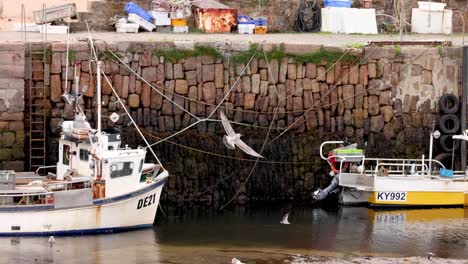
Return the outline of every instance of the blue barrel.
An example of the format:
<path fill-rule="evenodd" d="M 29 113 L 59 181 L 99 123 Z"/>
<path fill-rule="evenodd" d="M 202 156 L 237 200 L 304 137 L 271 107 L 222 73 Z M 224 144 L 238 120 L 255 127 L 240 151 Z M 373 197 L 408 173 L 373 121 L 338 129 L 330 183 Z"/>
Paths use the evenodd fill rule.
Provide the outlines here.
<path fill-rule="evenodd" d="M 352 4 L 353 1 L 351 0 L 324 0 L 324 7 L 341 7 L 350 8 Z"/>
<path fill-rule="evenodd" d="M 154 19 L 153 18 L 147 11 L 140 7 L 136 4 L 132 2 L 128 2 L 125 7 L 125 11 L 130 14 L 135 14 L 144 19 L 147 21 L 152 22 L 150 21 Z"/>

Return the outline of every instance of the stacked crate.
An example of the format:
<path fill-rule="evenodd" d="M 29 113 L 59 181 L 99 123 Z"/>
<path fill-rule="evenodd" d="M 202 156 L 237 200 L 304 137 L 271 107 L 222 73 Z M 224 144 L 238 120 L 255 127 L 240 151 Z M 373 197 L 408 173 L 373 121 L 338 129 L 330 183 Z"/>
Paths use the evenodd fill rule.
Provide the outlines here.
<path fill-rule="evenodd" d="M 241 34 L 252 34 L 254 33 L 255 25 L 254 21 L 247 16 L 243 15 L 239 15 L 238 18 L 238 33 Z"/>
<path fill-rule="evenodd" d="M 255 34 L 266 34 L 267 32 L 267 18 L 265 17 L 253 17 L 253 21 L 255 25 L 255 29 L 254 30 Z"/>
<path fill-rule="evenodd" d="M 173 30 L 174 33 L 188 33 L 188 26 L 187 19 L 183 10 L 178 10 L 175 12 L 171 12 L 171 23 Z"/>

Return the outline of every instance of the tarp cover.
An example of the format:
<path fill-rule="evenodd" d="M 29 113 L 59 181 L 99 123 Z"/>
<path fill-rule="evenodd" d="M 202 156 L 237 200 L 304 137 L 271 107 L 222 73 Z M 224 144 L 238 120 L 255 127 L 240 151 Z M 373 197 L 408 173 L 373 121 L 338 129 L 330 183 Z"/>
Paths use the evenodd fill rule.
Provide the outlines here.
<path fill-rule="evenodd" d="M 87 189 L 82 189 L 62 191 L 54 192 L 54 205 L 56 209 L 65 208 L 82 206 L 91 205 L 92 203 L 92 188 L 85 188 Z"/>

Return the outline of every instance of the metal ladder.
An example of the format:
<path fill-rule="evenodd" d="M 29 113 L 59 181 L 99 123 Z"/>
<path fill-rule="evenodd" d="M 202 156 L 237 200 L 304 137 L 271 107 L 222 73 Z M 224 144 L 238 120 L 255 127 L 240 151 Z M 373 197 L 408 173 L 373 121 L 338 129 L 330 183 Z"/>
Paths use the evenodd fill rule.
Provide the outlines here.
<path fill-rule="evenodd" d="M 29 42 L 29 64 L 30 68 L 29 75 L 29 108 L 28 106 L 29 114 L 29 169 L 33 171 L 38 168 L 46 165 L 47 141 L 47 115 L 48 111 L 47 106 L 47 94 L 49 90 L 50 82 L 50 54 L 48 46 L 45 42 L 33 43 Z"/>

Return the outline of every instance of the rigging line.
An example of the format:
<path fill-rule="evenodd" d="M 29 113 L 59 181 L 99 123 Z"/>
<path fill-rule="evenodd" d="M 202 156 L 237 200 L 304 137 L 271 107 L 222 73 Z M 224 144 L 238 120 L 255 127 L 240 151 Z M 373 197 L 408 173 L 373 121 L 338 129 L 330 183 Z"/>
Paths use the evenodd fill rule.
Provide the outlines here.
<path fill-rule="evenodd" d="M 211 117 L 228 96 L 231 92 L 236 86 L 241 77 L 247 69 L 253 59 L 256 55 L 259 48 L 262 47 L 264 42 L 262 42 L 262 44 L 258 46 L 254 53 L 236 81 L 232 86 L 218 105 L 210 114 L 207 118 L 202 119 L 198 119 L 197 121 L 181 130 L 173 134 L 154 143 L 148 146 L 151 147 L 161 143 L 168 139 L 169 139 L 178 135 L 182 133 L 201 122 L 205 121 L 211 118 Z"/>
<path fill-rule="evenodd" d="M 157 89 L 158 88 L 153 87 L 153 85 L 143 78 L 124 62 L 119 58 L 118 57 L 114 52 L 109 49 L 108 50 L 121 64 L 127 68 L 127 70 L 133 74 L 141 80 L 158 93 L 173 104 L 185 112 L 199 121 L 201 120 L 200 118 L 193 114 L 189 111 L 184 108 L 177 103 L 172 100 L 162 92 Z"/>
<path fill-rule="evenodd" d="M 153 87 L 155 87 L 171 94 L 189 101 L 190 102 L 194 102 L 198 104 L 200 104 L 208 106 L 216 106 L 216 104 L 211 104 L 201 101 L 194 99 L 188 97 L 169 90 L 157 85 L 152 85 L 151 88 L 156 89 Z M 218 107 L 227 110 L 236 112 L 260 114 L 274 114 L 274 112 L 268 111 L 257 111 L 251 110 L 235 109 L 230 109 L 224 106 L 220 106 Z M 321 77 L 321 76 L 325 76 L 338 62 L 342 60 L 342 58 L 351 50 L 347 49 L 345 53 L 336 61 L 322 73 L 315 78 L 317 79 Z M 282 112 L 285 114 L 289 114 L 302 113 L 306 110 L 294 110 L 292 111 L 288 111 Z M 294 93 L 287 96 L 283 99 L 281 100 L 283 101 L 293 96 L 297 93 L 304 91 L 304 89 L 296 91 Z M 106 56 L 116 62 L 113 58 L 108 57 L 106 53 L 105 56 Z"/>
<path fill-rule="evenodd" d="M 334 66 L 345 57 L 350 50 L 351 49 L 347 49 L 346 52 L 344 52 L 342 56 L 329 67 L 326 70 L 322 75 L 324 77 L 332 68 L 334 71 Z M 289 98 L 300 92 L 303 92 L 303 89 L 296 91 L 282 99 L 281 102 L 284 101 Z M 316 78 L 317 79 L 319 79 L 318 75 Z"/>
<path fill-rule="evenodd" d="M 256 125 L 249 124 L 240 122 L 232 121 L 230 119 L 230 123 L 242 126 L 255 128 L 264 129 L 269 129 L 269 127 Z M 213 122 L 222 122 L 222 120 L 218 119 L 206 119 L 206 121 Z M 274 127 L 271 129 L 278 130 L 284 130 L 285 128 L 278 127 Z"/>
<path fill-rule="evenodd" d="M 70 24 L 71 8 L 68 8 L 68 12 L 69 16 L 68 18 L 69 20 L 67 28 L 67 36 L 66 55 L 66 60 L 65 83 L 64 92 L 67 93 L 68 93 L 68 81 L 69 63 L 69 48 L 70 36 L 70 32 L 69 27 L 70 29 Z M 46 26 L 47 28 L 47 25 Z"/>
<path fill-rule="evenodd" d="M 239 161 L 256 162 L 256 159 L 250 159 L 234 157 L 207 151 L 192 147 L 182 144 L 174 142 L 174 141 L 167 140 L 164 142 L 189 150 L 194 151 L 205 154 L 222 158 L 230 159 Z M 270 164 L 294 164 L 298 165 L 303 164 L 311 164 L 314 162 L 305 162 L 283 161 L 276 161 L 260 160 L 257 162 L 261 163 Z M 146 135 L 152 138 L 158 139 L 162 138 L 144 129 L 142 129 L 142 132 Z"/>
<path fill-rule="evenodd" d="M 145 137 L 128 111 L 125 105 L 121 100 L 120 96 L 118 95 L 111 82 L 105 73 L 101 71 L 102 74 L 110 87 L 115 95 L 117 99 L 122 106 L 127 115 L 132 122 L 138 132 L 144 141 L 147 146 L 149 146 L 149 144 Z M 152 148 L 149 148 L 151 152 L 163 170 L 165 170 L 164 166 L 163 165 L 157 156 Z"/>
<path fill-rule="evenodd" d="M 430 48 L 431 47 L 429 47 L 425 49 L 417 55 L 409 62 L 403 65 L 403 67 L 401 67 L 400 71 L 405 69 L 410 66 Z M 379 84 L 375 84 L 375 85 L 368 87 L 362 91 L 347 98 L 343 98 L 343 99 L 337 101 L 336 104 L 347 100 L 357 96 L 364 93 L 373 88 L 377 86 Z M 329 104 L 327 105 L 321 106 L 317 108 L 317 107 L 312 106 L 308 111 L 311 110 L 317 110 L 322 108 L 326 106 L 330 106 L 335 104 Z M 305 118 L 301 118 L 303 117 L 299 118 L 300 122 L 298 124 L 300 125 L 306 122 L 308 120 L 304 117 Z M 395 72 L 391 72 L 391 74 L 390 79 L 395 73 Z"/>
<path fill-rule="evenodd" d="M 253 166 L 244 182 L 243 182 L 241 186 L 230 200 L 222 206 L 221 205 L 220 209 L 224 209 L 227 206 L 238 196 L 241 191 L 242 187 L 246 187 L 245 186 L 253 174 L 254 170 L 255 170 L 257 165 L 260 161 L 260 157 L 257 157 Z M 269 129 L 266 136 L 259 153 L 260 155 L 262 154 L 264 149 L 267 144 L 268 139 L 270 135 L 272 128 L 280 103 L 280 101 L 278 100 L 274 115 L 272 120 L 271 120 Z M 269 61 L 266 54 L 265 50 L 263 50 L 264 55 L 270 77 L 273 77 L 270 66 L 269 65 Z M 277 94 L 278 95 L 277 91 L 276 84 L 274 84 L 274 87 Z"/>
<path fill-rule="evenodd" d="M 219 103 L 206 119 L 210 119 L 217 110 L 221 105 L 229 96 L 232 91 L 236 86 L 239 81 L 246 71 L 249 66 L 250 68 L 250 65 L 252 61 L 255 57 L 259 49 L 262 48 L 262 50 L 265 42 L 264 40 L 256 49 L 254 53 L 244 68 L 240 75 L 236 81 L 232 86 L 227 92 Z"/>
<path fill-rule="evenodd" d="M 305 118 L 305 115 L 315 108 L 316 107 L 318 103 L 322 102 L 330 93 L 338 87 L 338 84 L 335 84 L 332 88 L 327 91 L 324 95 L 322 95 L 320 99 L 314 103 L 312 107 L 307 110 L 298 118 L 282 132 L 269 143 L 271 144 L 297 124 L 301 119 Z M 374 47 L 371 51 L 362 58 L 359 64 L 360 64 L 365 61 L 365 59 L 373 53 L 377 48 L 378 47 Z M 348 76 L 353 72 L 360 68 L 356 66 L 354 66 L 352 70 L 348 72 L 347 76 Z"/>

